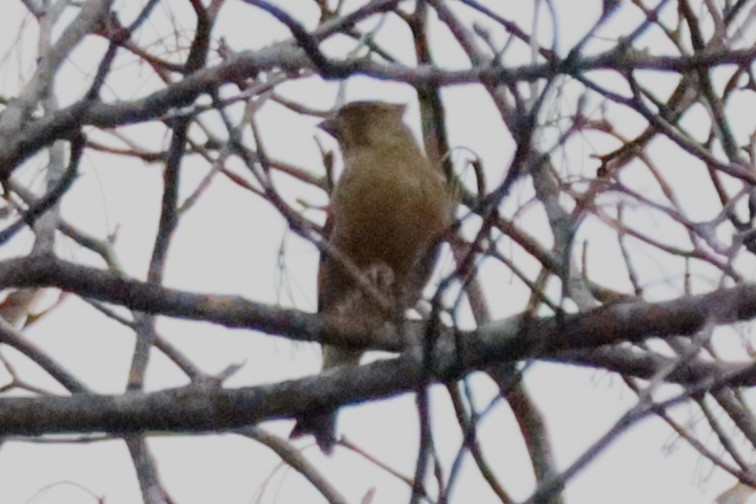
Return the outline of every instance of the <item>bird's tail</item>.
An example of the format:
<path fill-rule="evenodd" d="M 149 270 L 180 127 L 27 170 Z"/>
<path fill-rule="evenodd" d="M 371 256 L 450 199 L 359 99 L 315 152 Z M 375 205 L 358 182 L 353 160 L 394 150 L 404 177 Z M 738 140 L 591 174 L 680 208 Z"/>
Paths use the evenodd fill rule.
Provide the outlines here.
<path fill-rule="evenodd" d="M 308 412 L 297 418 L 297 422 L 289 437 L 292 440 L 307 435 L 313 435 L 319 447 L 324 454 L 330 455 L 336 442 L 335 429 L 337 412 L 336 408 L 324 408 Z M 344 349 L 324 344 L 323 351 L 323 360 L 322 371 L 342 366 L 358 366 L 362 350 Z"/>
<path fill-rule="evenodd" d="M 318 446 L 324 454 L 330 455 L 336 442 L 335 433 L 336 412 L 333 411 L 320 414 L 311 414 L 298 418 L 296 423 L 289 437 L 291 439 L 299 438 L 303 436 L 310 435 L 314 436 Z"/>

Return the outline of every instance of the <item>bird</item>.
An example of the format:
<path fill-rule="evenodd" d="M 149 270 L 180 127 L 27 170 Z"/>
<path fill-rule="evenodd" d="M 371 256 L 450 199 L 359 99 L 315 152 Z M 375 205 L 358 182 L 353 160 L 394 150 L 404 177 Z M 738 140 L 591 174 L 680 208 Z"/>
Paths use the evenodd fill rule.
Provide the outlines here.
<path fill-rule="evenodd" d="M 444 233 L 451 226 L 453 209 L 452 199 L 440 167 L 433 164 L 425 155 L 403 119 L 407 105 L 374 101 L 349 102 L 317 126 L 336 139 L 341 150 L 344 169 L 332 192 L 329 215 L 324 228 L 328 245 L 322 253 L 318 279 L 318 310 L 327 320 L 355 330 L 369 332 L 400 320 L 406 311 L 417 303 L 434 268 Z M 300 416 L 289 438 L 312 434 L 323 453 L 331 454 L 336 441 L 335 432 L 336 408 Z M 358 366 L 363 350 L 323 345 L 321 373 L 338 366 Z"/>

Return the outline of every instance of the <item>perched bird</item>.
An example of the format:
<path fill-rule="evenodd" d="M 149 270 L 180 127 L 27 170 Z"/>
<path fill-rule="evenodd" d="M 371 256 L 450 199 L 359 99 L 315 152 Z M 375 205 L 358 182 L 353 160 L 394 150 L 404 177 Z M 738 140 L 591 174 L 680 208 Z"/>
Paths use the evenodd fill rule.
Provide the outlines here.
<path fill-rule="evenodd" d="M 443 233 L 451 223 L 453 206 L 440 169 L 432 165 L 416 142 L 409 128 L 402 122 L 405 105 L 378 102 L 354 102 L 344 106 L 333 116 L 318 126 L 338 140 L 342 153 L 344 170 L 332 193 L 329 221 L 326 226 L 331 253 L 323 253 L 319 275 L 318 309 L 326 318 L 356 330 L 372 331 L 401 318 L 406 310 L 416 304 L 433 269 Z M 313 434 L 323 453 L 331 453 L 335 441 L 335 408 L 300 418 L 290 437 Z M 358 365 L 363 350 L 341 348 L 324 345 L 322 370 L 338 366 Z"/>

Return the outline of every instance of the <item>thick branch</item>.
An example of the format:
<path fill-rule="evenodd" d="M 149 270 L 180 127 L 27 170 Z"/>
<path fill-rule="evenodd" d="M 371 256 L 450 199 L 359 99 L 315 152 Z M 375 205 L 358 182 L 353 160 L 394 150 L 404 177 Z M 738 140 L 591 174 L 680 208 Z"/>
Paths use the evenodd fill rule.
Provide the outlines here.
<path fill-rule="evenodd" d="M 17 131 L 9 131 L 0 147 L 0 176 L 7 176 L 21 162 L 55 140 L 67 138 L 70 132 L 88 125 L 108 128 L 156 119 L 176 109 L 192 104 L 198 96 L 215 90 L 223 84 L 232 83 L 255 76 L 260 72 L 278 69 L 295 75 L 306 70 L 317 70 L 308 56 L 288 40 L 257 51 L 243 52 L 214 67 L 202 70 L 140 100 L 113 104 L 90 101 L 81 101 L 55 114 L 30 122 Z M 663 57 L 613 51 L 571 63 L 569 67 L 554 62 L 510 68 L 484 65 L 467 70 L 453 71 L 426 65 L 415 68 L 396 64 L 379 63 L 368 60 L 352 60 L 331 63 L 333 67 L 346 76 L 365 75 L 381 79 L 408 83 L 414 86 L 434 86 L 479 83 L 514 84 L 551 78 L 562 73 L 574 74 L 600 69 L 612 69 L 626 71 L 642 69 L 680 72 L 723 64 L 748 65 L 756 56 L 756 49 L 751 48 L 675 57 Z"/>
<path fill-rule="evenodd" d="M 105 432 L 116 434 L 156 431 L 198 432 L 227 430 L 266 420 L 287 418 L 321 408 L 379 399 L 414 390 L 427 382 L 428 375 L 421 362 L 405 356 L 357 367 L 341 368 L 312 377 L 268 385 L 229 390 L 214 386 L 195 386 L 147 394 L 134 393 L 118 396 L 75 394 L 69 397 L 11 398 L 0 399 L 0 430 L 5 435 L 37 435 L 55 433 Z M 742 365 L 726 373 L 699 377 L 696 388 L 701 392 L 727 384 L 735 385 L 756 382 L 756 366 Z M 436 381 L 456 379 L 465 374 L 459 367 L 453 374 L 455 356 L 446 354 L 439 362 L 435 375 Z"/>
<path fill-rule="evenodd" d="M 502 355 L 509 361 L 556 354 L 561 351 L 594 348 L 613 343 L 641 341 L 648 338 L 695 334 L 707 321 L 720 324 L 746 320 L 756 317 L 756 285 L 743 285 L 698 296 L 685 296 L 664 303 L 618 302 L 579 314 L 539 318 L 520 316 L 490 324 L 474 331 L 460 331 L 455 338 L 450 329 L 443 329 L 437 350 L 442 354 L 452 353 L 463 369 L 496 364 Z M 17 287 L 56 287 L 80 296 L 125 306 L 136 311 L 180 318 L 206 321 L 230 327 L 247 328 L 302 341 L 320 341 L 330 344 L 346 346 L 367 346 L 371 348 L 399 351 L 404 347 L 397 335 L 389 328 L 370 334 L 348 332 L 335 325 L 328 325 L 316 315 L 245 300 L 236 296 L 196 294 L 123 278 L 111 272 L 74 264 L 52 256 L 34 256 L 0 262 L 0 288 Z M 422 341 L 424 326 L 420 322 L 406 324 L 406 342 Z M 461 348 L 454 347 L 455 341 L 461 341 Z"/>

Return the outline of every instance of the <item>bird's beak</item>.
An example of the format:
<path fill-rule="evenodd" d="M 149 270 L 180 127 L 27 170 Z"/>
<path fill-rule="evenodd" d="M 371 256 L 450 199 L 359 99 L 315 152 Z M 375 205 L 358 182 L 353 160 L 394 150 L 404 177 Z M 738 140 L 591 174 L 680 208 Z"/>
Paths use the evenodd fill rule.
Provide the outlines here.
<path fill-rule="evenodd" d="M 336 138 L 336 135 L 338 120 L 336 116 L 331 116 L 320 122 L 317 126 L 324 131 L 335 138 Z"/>

